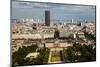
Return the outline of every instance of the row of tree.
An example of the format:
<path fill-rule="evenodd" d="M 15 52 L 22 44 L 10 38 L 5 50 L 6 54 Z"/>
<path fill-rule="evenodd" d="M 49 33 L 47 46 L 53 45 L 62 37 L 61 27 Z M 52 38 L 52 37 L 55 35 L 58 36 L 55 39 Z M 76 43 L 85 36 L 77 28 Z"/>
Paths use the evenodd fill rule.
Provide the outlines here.
<path fill-rule="evenodd" d="M 13 66 L 20 65 L 24 65 L 28 63 L 24 63 L 27 61 L 23 58 L 25 58 L 27 54 L 31 52 L 35 52 L 35 50 L 36 50 L 38 46 L 36 45 L 33 45 L 29 46 L 26 47 L 26 46 L 21 47 L 23 48 L 19 47 L 18 51 L 14 52 L 12 55 L 12 64 Z"/>
<path fill-rule="evenodd" d="M 36 51 L 40 53 L 37 58 L 32 58 L 30 61 L 30 58 L 25 58 L 27 54 L 28 56 L 28 53 L 35 52 L 38 47 L 37 45 L 33 45 L 31 46 L 26 46 L 28 47 L 23 46 L 23 47 L 18 49 L 18 51 L 14 52 L 12 55 L 12 65 L 13 67 L 18 66 L 30 65 L 37 64 L 44 64 L 48 63 L 49 51 L 49 49 L 45 48 L 41 48 L 37 50 L 39 51 Z"/>
<path fill-rule="evenodd" d="M 84 32 L 84 34 L 87 39 L 96 41 L 96 37 L 94 35 L 87 33 L 89 32 Z"/>
<path fill-rule="evenodd" d="M 47 64 L 48 62 L 49 55 L 50 49 L 46 48 L 40 48 L 38 51 L 40 54 L 38 58 L 40 58 L 38 60 L 40 61 L 37 63 L 42 64 Z"/>
<path fill-rule="evenodd" d="M 96 45 L 92 44 L 94 45 L 87 45 L 83 44 L 85 45 L 78 44 L 74 44 L 74 45 L 69 47 L 66 49 L 64 49 L 64 54 L 66 63 L 67 62 L 82 62 L 91 61 L 95 61 L 96 59 L 96 47 L 93 47 Z"/>

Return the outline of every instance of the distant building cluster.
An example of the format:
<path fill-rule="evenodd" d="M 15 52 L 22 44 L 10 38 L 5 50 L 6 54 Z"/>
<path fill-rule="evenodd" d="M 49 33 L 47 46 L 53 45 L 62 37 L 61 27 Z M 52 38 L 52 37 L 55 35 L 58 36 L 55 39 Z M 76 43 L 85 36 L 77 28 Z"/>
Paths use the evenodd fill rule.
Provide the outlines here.
<path fill-rule="evenodd" d="M 58 40 L 44 40 L 47 39 L 55 39 L 55 33 L 56 35 L 55 31 L 57 30 L 59 32 L 58 36 L 59 34 L 59 40 L 58 38 L 59 45 L 60 43 L 59 47 L 67 47 L 69 44 L 69 42 L 71 46 L 74 43 L 88 44 L 87 45 L 95 43 L 94 41 L 90 40 L 89 40 L 85 37 L 85 33 L 83 32 L 86 32 L 94 36 L 95 38 L 96 34 L 95 23 L 94 21 L 82 21 L 77 23 L 75 22 L 74 22 L 73 18 L 70 22 L 68 21 L 58 21 L 58 23 L 52 20 L 51 22 L 50 17 L 50 11 L 45 11 L 45 20 L 41 20 L 27 19 L 13 20 L 11 21 L 12 31 L 12 37 L 13 51 L 15 51 L 19 49 L 17 48 L 24 46 L 22 45 L 23 43 L 25 47 L 26 46 L 28 45 L 28 47 L 31 42 L 28 40 L 32 40 L 33 41 L 32 43 L 38 44 L 39 47 L 43 47 L 42 43 L 47 44 L 44 46 L 49 47 L 54 47 L 55 41 L 56 41 Z M 29 41 L 27 45 L 25 45 L 25 41 L 22 40 L 27 40 Z M 62 39 L 67 38 L 68 40 L 64 40 Z M 73 40 L 69 40 L 70 38 Z"/>
<path fill-rule="evenodd" d="M 52 22 L 52 26 L 48 26 L 48 24 L 46 27 L 45 22 L 43 26 L 43 23 L 38 23 L 34 22 L 30 23 L 26 22 L 27 23 L 22 22 L 18 23 L 19 22 L 13 22 L 11 23 L 12 27 L 12 32 L 15 36 L 16 34 L 23 35 L 27 35 L 31 34 L 32 35 L 37 35 L 35 34 L 41 35 L 36 38 L 40 38 L 42 37 L 47 38 L 51 38 L 49 37 L 53 38 L 54 36 L 55 30 L 58 29 L 60 37 L 71 37 L 76 38 L 80 33 L 80 35 L 84 35 L 84 31 L 88 32 L 89 33 L 94 35 L 94 37 L 96 33 L 95 30 L 95 23 L 90 23 L 92 22 L 88 23 L 84 23 L 86 22 L 82 23 L 81 22 L 81 26 L 78 26 L 78 24 L 73 24 L 75 25 L 70 24 L 66 25 L 68 24 L 65 25 L 57 23 L 59 24 L 56 24 L 56 27 L 54 22 L 54 25 Z"/>

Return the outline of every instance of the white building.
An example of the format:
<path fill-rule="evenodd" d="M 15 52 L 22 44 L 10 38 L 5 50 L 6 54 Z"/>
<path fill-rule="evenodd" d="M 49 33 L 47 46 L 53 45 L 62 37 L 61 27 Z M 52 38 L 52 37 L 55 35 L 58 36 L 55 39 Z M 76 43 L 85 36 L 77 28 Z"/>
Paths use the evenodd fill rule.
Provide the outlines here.
<path fill-rule="evenodd" d="M 42 36 L 39 34 L 13 34 L 12 37 L 12 39 L 42 39 Z"/>
<path fill-rule="evenodd" d="M 54 33 L 44 33 L 43 38 L 54 38 Z"/>
<path fill-rule="evenodd" d="M 34 53 L 30 53 L 25 57 L 27 58 L 31 58 L 29 59 L 36 58 L 37 58 L 39 54 L 39 52 L 32 52 Z"/>

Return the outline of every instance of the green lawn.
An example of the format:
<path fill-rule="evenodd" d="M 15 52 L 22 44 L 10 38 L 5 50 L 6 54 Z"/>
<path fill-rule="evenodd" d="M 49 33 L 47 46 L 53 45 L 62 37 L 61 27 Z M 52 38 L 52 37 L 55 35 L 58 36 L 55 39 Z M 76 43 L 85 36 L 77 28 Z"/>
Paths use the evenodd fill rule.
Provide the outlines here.
<path fill-rule="evenodd" d="M 61 60 L 60 56 L 60 52 L 58 51 L 52 51 L 51 60 L 51 62 L 60 61 Z"/>

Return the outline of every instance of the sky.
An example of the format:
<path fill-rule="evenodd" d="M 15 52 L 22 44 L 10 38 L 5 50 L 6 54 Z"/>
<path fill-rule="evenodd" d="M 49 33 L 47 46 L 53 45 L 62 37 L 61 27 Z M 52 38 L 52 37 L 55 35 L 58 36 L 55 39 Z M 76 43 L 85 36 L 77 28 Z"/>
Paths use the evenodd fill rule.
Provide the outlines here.
<path fill-rule="evenodd" d="M 95 6 L 91 5 L 93 6 L 87 5 L 89 6 L 83 5 L 78 5 L 64 4 L 51 3 L 47 3 L 33 2 L 26 2 L 12 1 L 12 14 L 11 18 L 14 19 L 29 18 L 39 19 L 43 19 L 44 21 L 45 17 L 44 19 L 45 15 L 44 17 L 45 14 L 44 11 L 47 10 L 51 11 L 50 12 L 50 16 L 51 20 L 72 20 L 70 19 L 79 20 L 95 20 Z"/>

